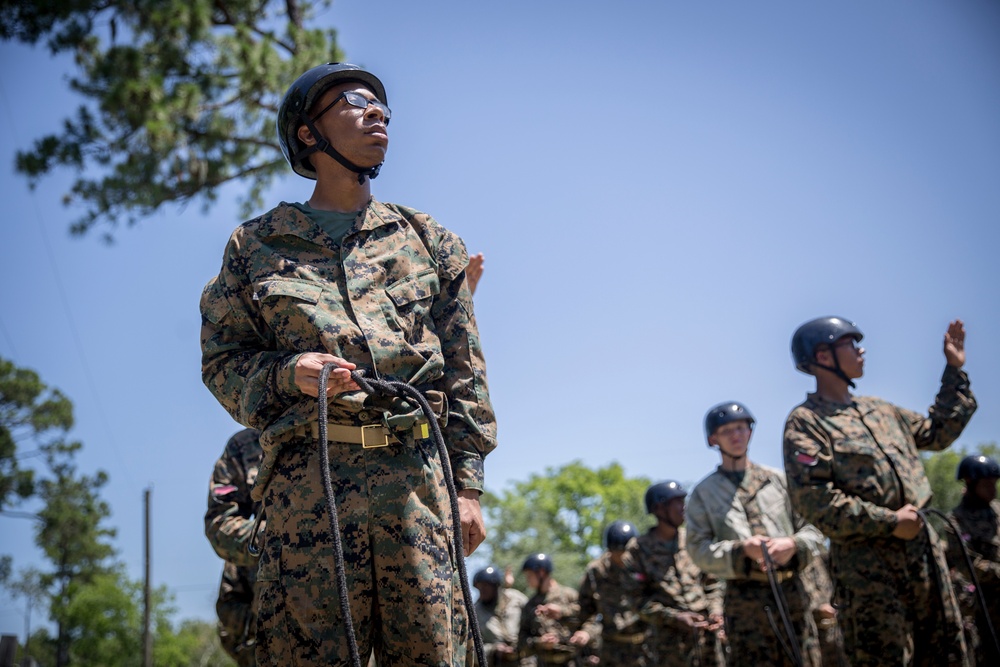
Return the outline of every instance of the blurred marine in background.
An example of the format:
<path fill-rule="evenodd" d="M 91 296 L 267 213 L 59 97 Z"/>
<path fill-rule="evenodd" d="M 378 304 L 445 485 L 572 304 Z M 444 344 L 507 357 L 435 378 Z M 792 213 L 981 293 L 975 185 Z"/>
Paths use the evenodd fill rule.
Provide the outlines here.
<path fill-rule="evenodd" d="M 553 665 L 563 665 L 571 667 L 579 667 L 577 647 L 570 643 L 570 637 L 579 626 L 579 613 L 578 592 L 574 589 L 559 584 L 553 576 L 553 562 L 544 552 L 527 557 L 522 567 L 528 584 L 536 593 L 529 599 L 522 612 L 518 644 L 522 656 L 535 658 L 539 667 L 549 667 Z"/>
<path fill-rule="evenodd" d="M 669 480 L 650 485 L 645 495 L 646 510 L 656 518 L 658 524 L 629 544 L 629 551 L 642 592 L 640 614 L 652 627 L 652 644 L 657 666 L 662 667 L 712 667 L 725 664 L 720 636 L 723 631 L 722 598 L 722 582 L 708 578 L 696 567 L 685 548 L 679 530 L 685 519 L 685 490 L 677 481 Z"/>
<path fill-rule="evenodd" d="M 997 652 L 994 635 L 1000 627 L 1000 504 L 997 500 L 997 483 L 1000 478 L 1000 464 L 992 458 L 981 455 L 969 455 L 961 461 L 957 470 L 957 479 L 964 481 L 965 489 L 960 503 L 950 513 L 960 532 L 956 535 L 950 525 L 946 524 L 948 546 L 947 557 L 955 579 L 957 593 L 978 665 L 1000 665 L 1000 656 Z M 979 602 L 979 596 L 972 582 L 963 550 L 963 543 L 971 558 L 980 589 L 987 604 L 989 623 Z"/>
<path fill-rule="evenodd" d="M 570 639 L 571 644 L 584 647 L 599 639 L 599 664 L 603 667 L 652 667 L 656 664 L 652 656 L 649 627 L 639 614 L 641 587 L 636 577 L 627 548 L 630 541 L 636 538 L 637 531 L 633 524 L 621 520 L 610 523 L 604 533 L 605 552 L 588 565 L 579 590 L 580 615 L 583 625 Z"/>
<path fill-rule="evenodd" d="M 473 579 L 473 586 L 480 592 L 476 605 L 476 613 L 484 645 L 486 657 L 489 667 L 496 667 L 500 665 L 516 665 L 520 662 L 517 650 L 517 643 L 522 611 L 528 599 L 524 593 L 505 585 L 505 575 L 497 566 L 491 565 L 476 572 Z M 474 664 L 473 652 L 469 651 L 469 665 Z"/>
<path fill-rule="evenodd" d="M 255 518 L 259 512 L 259 503 L 252 501 L 250 492 L 256 478 L 263 453 L 259 441 L 259 430 L 245 429 L 229 438 L 221 457 L 216 462 L 209 486 L 208 507 L 205 517 L 205 533 L 214 550 L 225 562 L 217 603 L 218 629 L 221 644 L 228 654 L 242 667 L 254 667 L 256 615 L 253 605 L 256 574 L 259 559 L 248 551 Z"/>

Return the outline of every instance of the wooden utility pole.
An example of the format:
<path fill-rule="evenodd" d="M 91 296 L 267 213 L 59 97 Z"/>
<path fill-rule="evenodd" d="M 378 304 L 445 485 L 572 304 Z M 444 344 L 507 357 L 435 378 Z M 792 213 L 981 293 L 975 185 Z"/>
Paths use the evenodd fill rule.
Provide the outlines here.
<path fill-rule="evenodd" d="M 144 490 L 144 501 L 145 515 L 144 524 L 145 554 L 144 595 L 143 630 L 143 667 L 152 667 L 152 640 L 150 628 L 151 610 L 151 555 L 150 520 L 151 486 Z"/>

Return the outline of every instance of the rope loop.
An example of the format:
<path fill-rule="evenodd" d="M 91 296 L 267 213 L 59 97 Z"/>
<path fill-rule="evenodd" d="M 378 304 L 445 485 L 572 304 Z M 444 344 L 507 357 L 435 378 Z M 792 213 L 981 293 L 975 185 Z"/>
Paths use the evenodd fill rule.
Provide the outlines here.
<path fill-rule="evenodd" d="M 458 494 L 445 441 L 437 419 L 426 397 L 417 389 L 408 383 L 367 377 L 363 370 L 351 371 L 351 378 L 363 392 L 371 396 L 383 395 L 392 398 L 411 398 L 418 404 L 428 422 L 436 445 L 449 497 L 452 516 L 453 546 L 469 624 L 473 637 L 476 656 L 479 665 L 486 665 L 485 650 L 473 602 L 465 564 L 461 520 L 458 504 Z M 329 373 L 338 366 L 334 363 L 328 363 L 322 368 L 319 379 L 318 399 L 319 403 L 319 441 L 324 491 L 330 514 L 330 521 L 334 544 L 335 571 L 341 607 L 352 663 L 355 667 L 361 667 L 360 660 L 347 597 L 344 558 L 330 474 L 327 436 L 328 424 L 328 401 L 326 397 Z"/>

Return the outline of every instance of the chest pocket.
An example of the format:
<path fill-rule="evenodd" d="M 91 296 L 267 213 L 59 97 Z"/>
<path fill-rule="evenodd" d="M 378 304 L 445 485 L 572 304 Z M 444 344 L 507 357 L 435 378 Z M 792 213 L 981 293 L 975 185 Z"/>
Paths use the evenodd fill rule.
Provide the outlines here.
<path fill-rule="evenodd" d="M 832 443 L 835 484 L 847 492 L 872 502 L 884 502 L 883 497 L 886 485 L 892 486 L 891 473 L 880 451 L 873 441 L 866 437 L 838 439 Z"/>
<path fill-rule="evenodd" d="M 297 348 L 304 339 L 308 340 L 318 335 L 317 316 L 317 307 L 323 291 L 322 285 L 304 281 L 285 279 L 272 279 L 259 282 L 255 286 L 254 299 L 258 302 L 262 317 L 280 341 Z"/>
<path fill-rule="evenodd" d="M 408 275 L 389 286 L 385 290 L 391 304 L 388 308 L 387 319 L 410 338 L 412 333 L 429 315 L 434 299 L 440 292 L 440 282 L 435 268 L 430 267 L 416 273 Z"/>

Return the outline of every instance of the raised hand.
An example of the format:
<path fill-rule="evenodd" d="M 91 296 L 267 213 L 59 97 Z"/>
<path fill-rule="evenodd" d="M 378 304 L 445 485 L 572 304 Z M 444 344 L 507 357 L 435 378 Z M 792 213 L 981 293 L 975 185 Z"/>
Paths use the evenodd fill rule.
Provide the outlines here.
<path fill-rule="evenodd" d="M 964 323 L 960 320 L 956 320 L 951 322 L 944 336 L 944 352 L 947 364 L 960 369 L 964 364 L 966 359 L 965 350 L 965 334 Z"/>

